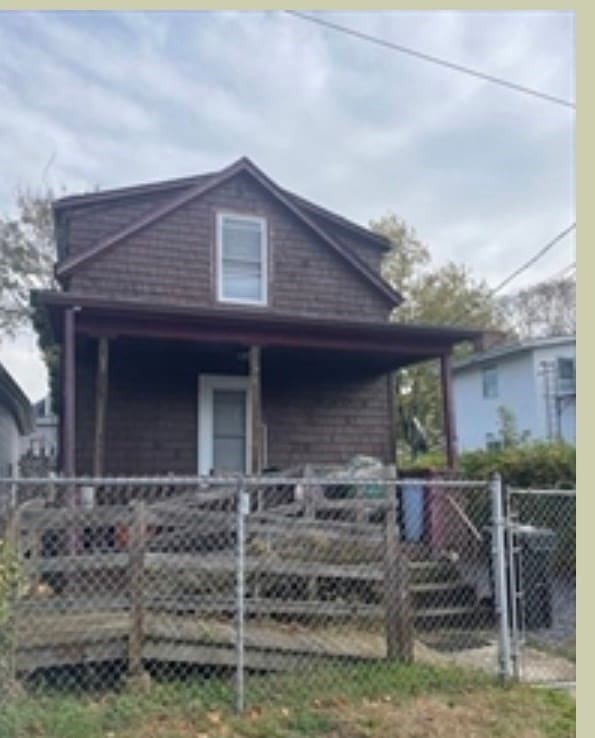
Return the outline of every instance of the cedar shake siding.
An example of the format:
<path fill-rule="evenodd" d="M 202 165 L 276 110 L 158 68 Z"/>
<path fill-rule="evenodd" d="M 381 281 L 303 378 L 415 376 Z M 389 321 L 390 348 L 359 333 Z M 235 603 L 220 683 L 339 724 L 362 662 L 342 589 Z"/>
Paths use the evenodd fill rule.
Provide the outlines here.
<path fill-rule="evenodd" d="M 300 371 L 292 375 L 287 372 L 275 374 L 263 387 L 263 407 L 268 439 L 268 460 L 270 465 L 281 469 L 306 462 L 322 464 L 345 463 L 358 454 L 374 456 L 386 463 L 394 463 L 389 450 L 390 428 L 387 376 L 359 370 L 350 371 L 337 367 L 335 371 L 309 373 Z"/>
<path fill-rule="evenodd" d="M 111 345 L 105 471 L 109 475 L 195 474 L 197 470 L 198 406 L 198 374 L 247 374 L 247 363 L 243 352 L 208 351 L 172 344 L 113 341 Z M 386 376 L 362 367 L 311 360 L 304 356 L 269 357 L 265 351 L 263 358 L 262 383 L 263 421 L 267 427 L 268 447 L 268 466 L 283 469 L 294 463 L 345 463 L 356 454 L 368 454 L 389 462 L 389 417 Z M 77 473 L 88 475 L 92 469 L 96 348 L 91 341 L 77 349 Z"/>
<path fill-rule="evenodd" d="M 216 215 L 218 211 L 227 211 L 267 218 L 269 257 L 269 304 L 264 310 L 293 315 L 379 322 L 386 322 L 393 305 L 357 271 L 247 173 L 242 172 L 120 242 L 78 267 L 67 280 L 68 290 L 73 293 L 118 299 L 128 299 L 161 304 L 207 307 L 216 306 Z M 86 249 L 100 237 L 114 232 L 163 203 L 163 193 L 143 197 L 143 202 L 90 206 L 91 214 L 87 226 L 84 208 L 74 215 L 65 230 L 70 254 Z M 383 251 L 368 244 L 358 245 L 358 236 L 336 226 L 332 233 L 342 245 L 368 266 L 378 268 Z M 226 306 L 231 310 L 242 310 L 241 306 Z"/>

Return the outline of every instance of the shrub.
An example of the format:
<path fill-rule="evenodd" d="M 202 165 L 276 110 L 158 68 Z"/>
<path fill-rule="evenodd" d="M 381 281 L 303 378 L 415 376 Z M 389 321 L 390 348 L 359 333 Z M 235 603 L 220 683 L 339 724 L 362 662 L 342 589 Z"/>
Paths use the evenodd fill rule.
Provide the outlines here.
<path fill-rule="evenodd" d="M 9 659 L 11 635 L 9 631 L 9 626 L 12 602 L 18 586 L 18 565 L 16 557 L 5 541 L 0 540 L 0 700 L 1 702 L 11 677 Z"/>
<path fill-rule="evenodd" d="M 505 485 L 525 489 L 573 489 L 576 483 L 576 448 L 563 443 L 524 442 L 491 450 L 481 450 L 462 453 L 459 459 L 459 476 L 467 479 L 486 480 L 495 472 L 499 472 Z M 556 533 L 556 546 L 553 561 L 555 572 L 571 574 L 575 573 L 576 545 L 576 507 L 574 498 L 555 495 L 528 495 L 515 497 L 520 522 L 550 529 Z M 480 530 L 489 525 L 491 520 L 491 502 L 487 495 L 468 496 L 466 507 L 466 512 Z M 418 458 L 407 472 L 412 472 L 430 469 L 439 473 L 446 470 L 443 454 L 433 453 Z"/>

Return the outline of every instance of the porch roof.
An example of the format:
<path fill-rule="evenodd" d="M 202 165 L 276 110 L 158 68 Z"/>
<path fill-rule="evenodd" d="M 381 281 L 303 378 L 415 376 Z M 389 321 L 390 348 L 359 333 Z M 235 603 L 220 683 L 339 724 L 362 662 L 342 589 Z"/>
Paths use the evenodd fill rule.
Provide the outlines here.
<path fill-rule="evenodd" d="M 395 323 L 378 323 L 332 320 L 244 309 L 240 313 L 237 307 L 200 308 L 91 297 L 64 292 L 38 291 L 34 296 L 46 308 L 55 339 L 61 341 L 64 309 L 76 308 L 76 333 L 94 336 L 148 338 L 210 344 L 223 344 L 339 352 L 371 358 L 396 367 L 439 357 L 450 352 L 455 344 L 465 341 L 476 341 L 482 331 L 456 327 Z"/>

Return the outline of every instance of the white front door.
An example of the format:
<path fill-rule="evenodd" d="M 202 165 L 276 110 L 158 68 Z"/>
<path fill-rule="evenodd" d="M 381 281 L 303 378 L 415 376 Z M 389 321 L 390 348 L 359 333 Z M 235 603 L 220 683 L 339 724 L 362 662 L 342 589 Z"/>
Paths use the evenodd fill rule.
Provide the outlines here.
<path fill-rule="evenodd" d="M 250 473 L 251 468 L 250 439 L 251 423 L 249 393 L 249 377 L 213 375 L 201 375 L 199 379 L 198 440 L 198 470 L 200 475 L 217 474 L 227 474 L 235 472 Z"/>

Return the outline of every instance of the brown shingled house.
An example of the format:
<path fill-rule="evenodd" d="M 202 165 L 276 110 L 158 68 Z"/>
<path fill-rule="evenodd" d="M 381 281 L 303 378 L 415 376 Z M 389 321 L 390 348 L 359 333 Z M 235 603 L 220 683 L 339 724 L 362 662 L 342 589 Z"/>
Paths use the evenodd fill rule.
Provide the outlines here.
<path fill-rule="evenodd" d="M 450 354 L 454 343 L 477 336 L 468 330 L 389 323 L 389 316 L 403 299 L 380 276 L 380 263 L 390 244 L 382 237 L 282 189 L 245 157 L 219 172 L 190 178 L 65 198 L 54 203 L 58 256 L 56 275 L 63 290 L 39 293 L 63 350 L 62 470 L 66 474 L 152 475 L 243 471 L 254 474 L 268 468 L 284 469 L 297 464 L 344 463 L 356 454 L 367 454 L 393 464 L 395 444 L 392 405 L 392 376 L 398 368 L 431 358 L 441 358 L 446 417 L 451 419 Z M 455 439 L 452 422 L 446 424 L 449 459 L 454 461 Z"/>

